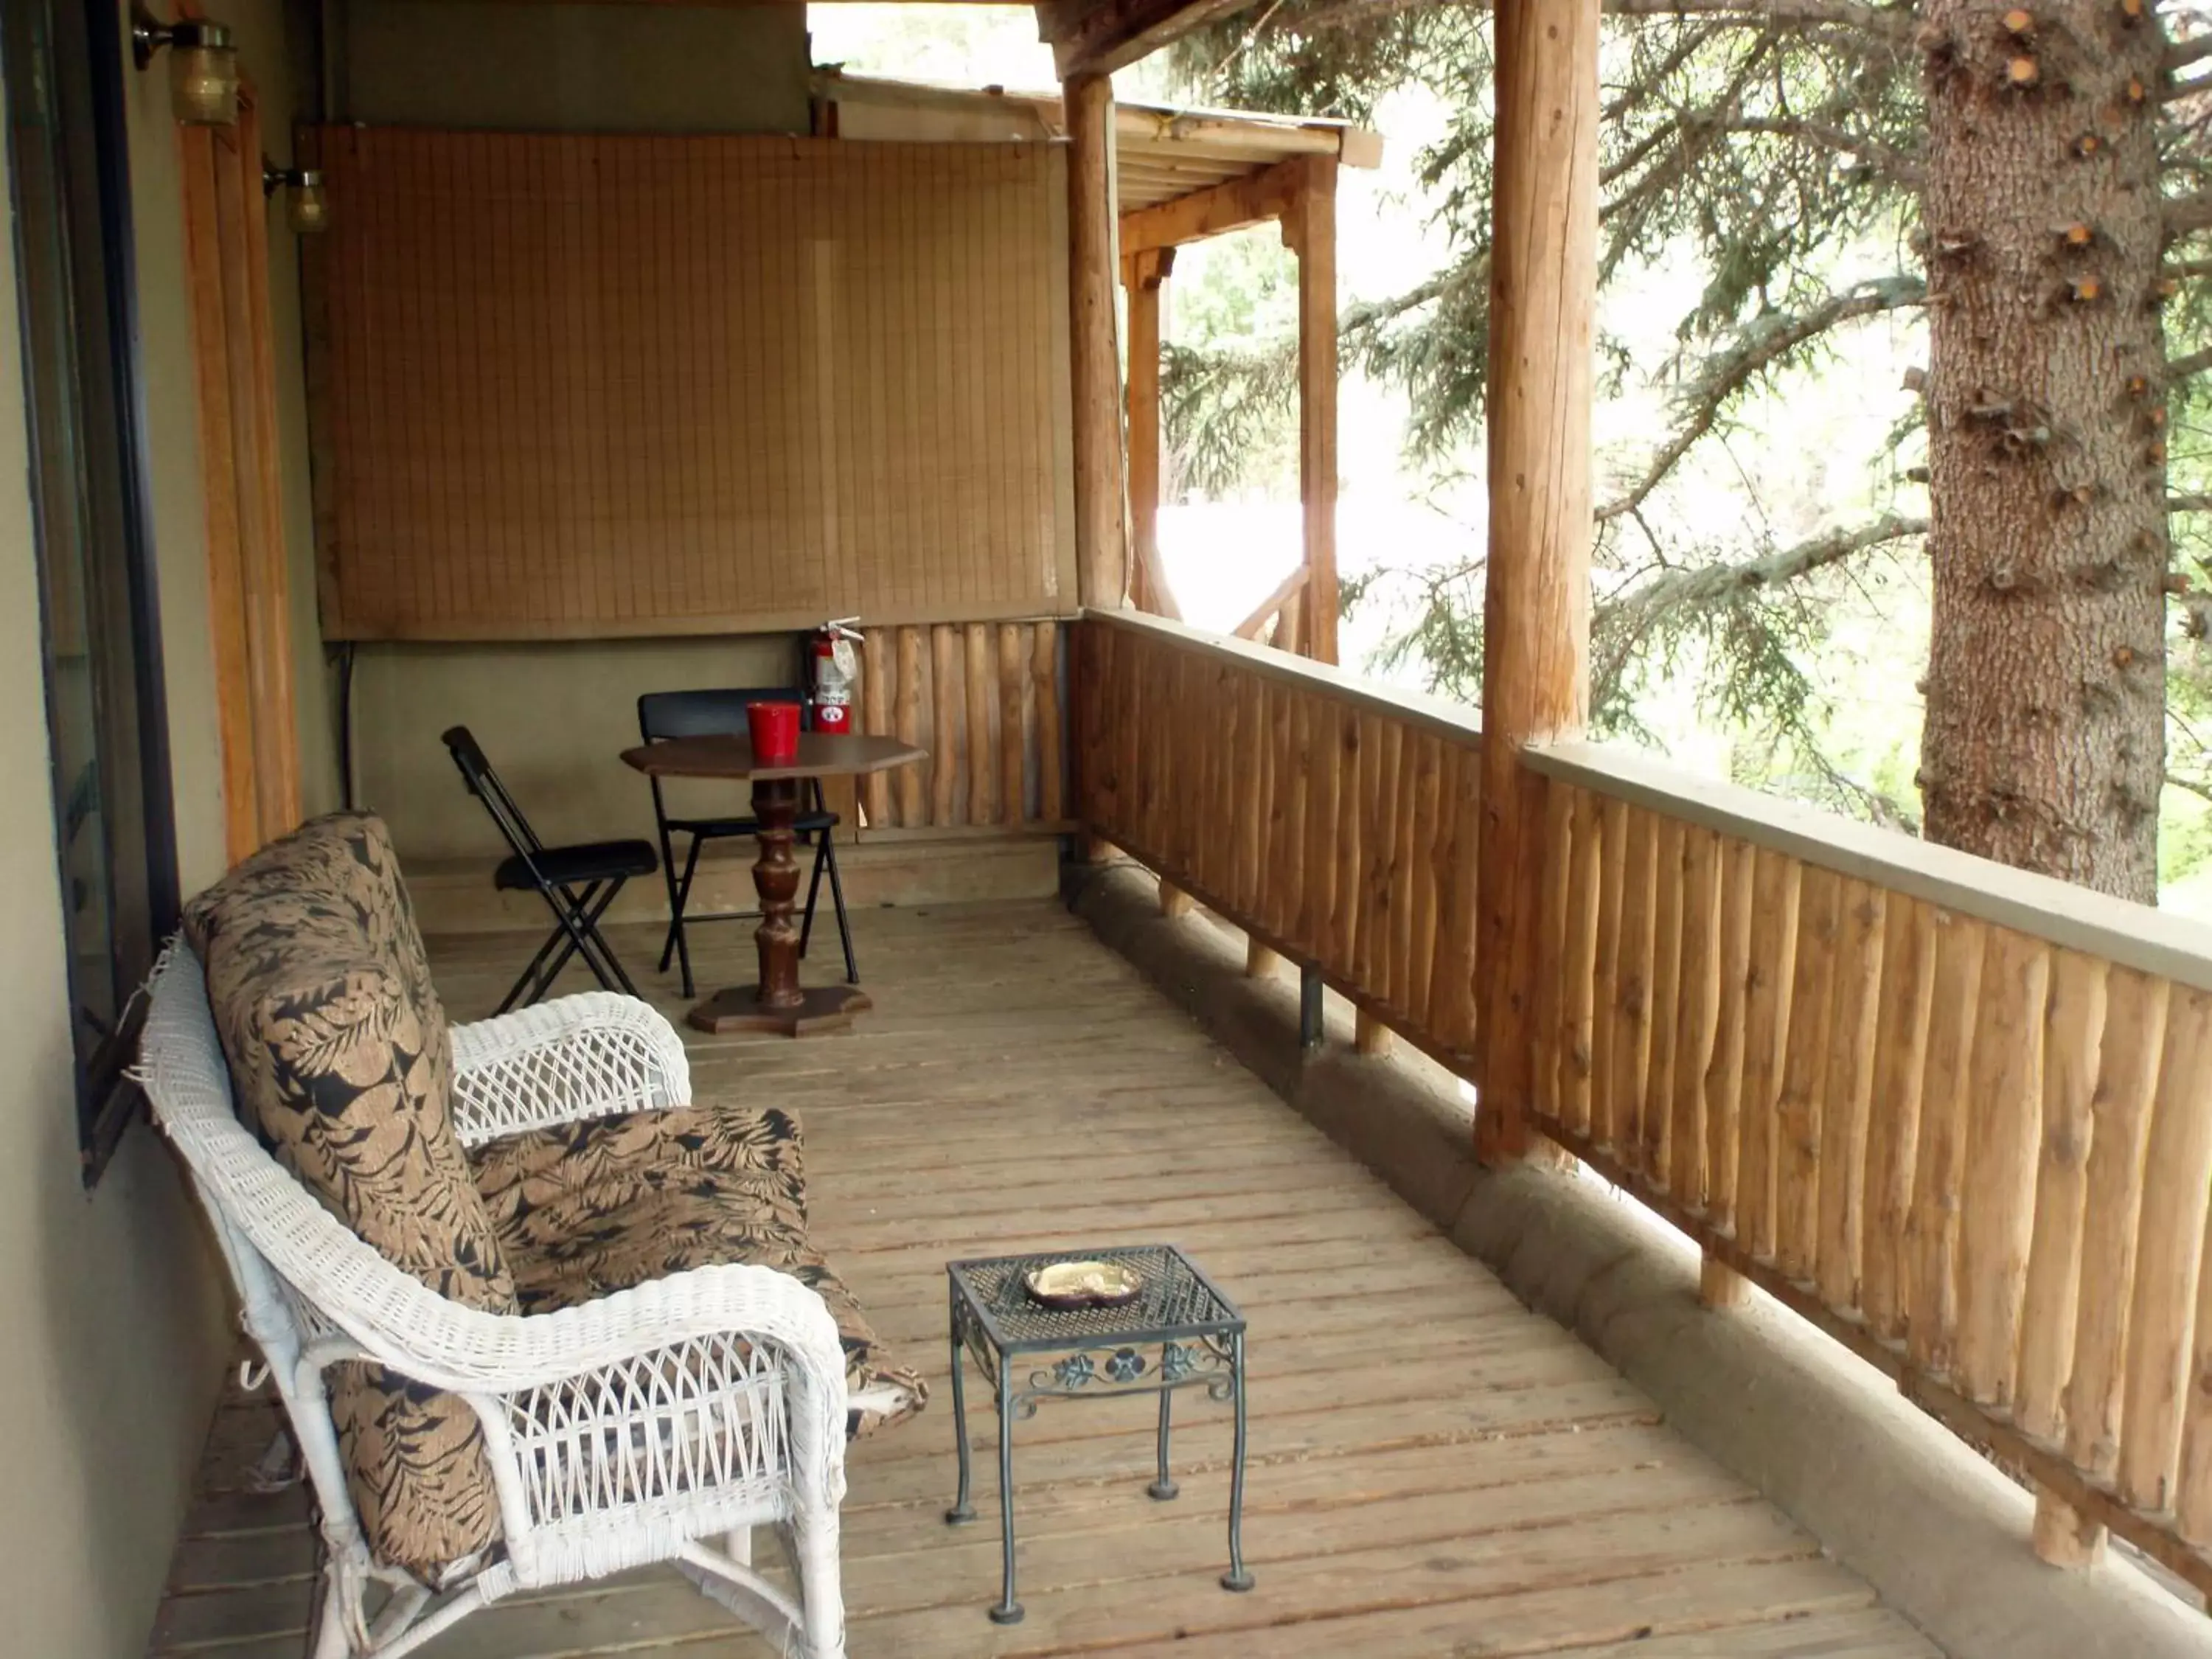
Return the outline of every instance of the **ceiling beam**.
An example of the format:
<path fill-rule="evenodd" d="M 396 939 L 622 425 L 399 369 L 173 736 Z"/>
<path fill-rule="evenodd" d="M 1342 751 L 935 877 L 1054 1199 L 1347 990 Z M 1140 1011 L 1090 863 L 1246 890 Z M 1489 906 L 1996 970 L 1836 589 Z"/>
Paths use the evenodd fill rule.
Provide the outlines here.
<path fill-rule="evenodd" d="M 1243 8 L 1251 0 L 1038 0 L 1036 9 L 1042 38 L 1053 46 L 1057 72 L 1063 81 L 1078 73 L 1109 73 L 1142 58 L 1190 30 Z"/>
<path fill-rule="evenodd" d="M 1122 215 L 1121 221 L 1121 251 L 1125 259 L 1155 248 L 1170 247 L 1229 233 L 1283 216 L 1296 203 L 1305 168 L 1303 158 L 1293 158 L 1253 173 Z"/>

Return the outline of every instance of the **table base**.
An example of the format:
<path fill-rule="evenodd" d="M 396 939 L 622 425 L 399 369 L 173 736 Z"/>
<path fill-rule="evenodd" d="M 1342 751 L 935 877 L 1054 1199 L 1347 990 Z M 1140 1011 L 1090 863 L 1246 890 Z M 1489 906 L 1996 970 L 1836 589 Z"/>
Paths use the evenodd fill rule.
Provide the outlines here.
<path fill-rule="evenodd" d="M 694 1006 L 686 1020 L 695 1029 L 711 1034 L 778 1034 L 794 1037 L 821 1035 L 849 1030 L 854 1016 L 872 1008 L 872 999 L 860 988 L 848 984 L 803 988 L 799 1003 L 785 1008 L 771 1008 L 760 1002 L 758 986 L 731 987 Z"/>

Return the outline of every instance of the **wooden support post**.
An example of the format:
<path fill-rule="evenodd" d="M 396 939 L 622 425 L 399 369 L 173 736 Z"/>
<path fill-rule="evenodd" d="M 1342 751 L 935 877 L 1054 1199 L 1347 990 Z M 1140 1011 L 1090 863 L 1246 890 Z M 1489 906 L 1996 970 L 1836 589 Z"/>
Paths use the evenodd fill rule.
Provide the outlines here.
<path fill-rule="evenodd" d="M 1591 525 L 1590 432 L 1597 238 L 1600 0 L 1498 0 L 1496 10 L 1493 227 L 1488 409 L 1490 493 L 1480 831 L 1478 837 L 1477 982 L 1489 988 L 1480 1028 L 1479 1154 L 1493 1164 L 1522 1155 L 1533 1073 L 1529 1024 L 1536 976 L 1557 967 L 1536 963 L 1537 911 L 1546 861 L 1543 795 L 1519 763 L 1524 744 L 1578 733 L 1587 715 Z"/>
<path fill-rule="evenodd" d="M 1158 884 L 1159 904 L 1163 915 L 1170 919 L 1175 919 L 1188 915 L 1194 907 L 1194 900 L 1189 893 L 1164 879 Z"/>
<path fill-rule="evenodd" d="M 1271 977 L 1284 960 L 1278 952 L 1256 939 L 1248 939 L 1246 973 L 1250 978 Z"/>
<path fill-rule="evenodd" d="M 1115 209 L 1111 163 L 1115 110 L 1109 76 L 1079 73 L 1063 82 L 1063 102 L 1069 139 L 1068 176 L 1074 501 L 1079 599 L 1085 605 L 1118 609 L 1124 602 L 1127 583 L 1120 355 L 1116 343 Z"/>
<path fill-rule="evenodd" d="M 1389 1027 L 1362 1008 L 1355 1015 L 1355 1051 L 1360 1054 L 1376 1057 L 1386 1056 L 1391 1052 L 1394 1035 Z"/>
<path fill-rule="evenodd" d="M 1298 255 L 1300 472 L 1305 568 L 1303 638 L 1297 643 L 1303 654 L 1333 665 L 1338 660 L 1338 580 L 1336 526 L 1338 489 L 1338 360 L 1335 199 L 1338 162 L 1334 155 L 1304 157 L 1295 204 L 1285 218 L 1285 235 Z"/>
<path fill-rule="evenodd" d="M 1749 1299 L 1751 1282 L 1734 1269 L 1709 1255 L 1702 1260 L 1698 1292 L 1698 1299 L 1702 1305 L 1712 1310 L 1725 1310 L 1741 1307 Z"/>
<path fill-rule="evenodd" d="M 2067 1569 L 2094 1565 L 2104 1557 L 2107 1530 L 2101 1523 L 2087 1518 L 2049 1491 L 2039 1491 L 2032 1535 L 2034 1552 L 2045 1563 Z"/>
<path fill-rule="evenodd" d="M 1138 608 L 1180 621 L 1182 614 L 1161 567 L 1157 533 L 1161 480 L 1160 369 L 1162 288 L 1172 271 L 1175 249 L 1163 246 L 1124 257 L 1121 267 L 1128 310 L 1127 427 L 1130 557 L 1129 579 L 1132 603 Z"/>

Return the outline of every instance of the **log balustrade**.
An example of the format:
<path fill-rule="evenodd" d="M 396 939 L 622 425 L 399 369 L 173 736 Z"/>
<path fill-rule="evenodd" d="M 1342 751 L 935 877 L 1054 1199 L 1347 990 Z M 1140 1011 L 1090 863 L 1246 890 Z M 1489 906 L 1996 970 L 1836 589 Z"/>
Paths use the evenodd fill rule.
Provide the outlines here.
<path fill-rule="evenodd" d="M 1449 1065 L 1473 1066 L 1475 1037 L 1473 840 L 1480 756 L 1474 721 L 1456 706 L 1366 684 L 1353 674 L 1264 647 L 1124 611 L 1088 614 L 1079 627 L 1073 691 L 1079 815 L 1089 829 L 1246 930 L 1258 945 L 1318 972 L 1365 1013 L 1414 1038 Z"/>
<path fill-rule="evenodd" d="M 1072 688 L 1077 811 L 1084 823 L 1472 1082 L 1522 1044 L 1528 1127 L 1576 1154 L 1699 1243 L 1719 1286 L 1749 1280 L 1872 1363 L 1945 1425 L 2033 1482 L 2040 1495 L 2036 1546 L 2052 1559 L 2081 1559 L 2110 1528 L 2201 1588 L 2212 1589 L 2212 933 L 2172 916 L 1681 772 L 1628 751 L 1578 742 L 1528 749 L 1516 778 L 1541 833 L 1520 869 L 1535 932 L 1523 1021 L 1503 1030 L 1477 951 L 1475 865 L 1482 740 L 1468 714 L 1314 663 L 1130 613 L 1090 613 L 1079 625 Z"/>

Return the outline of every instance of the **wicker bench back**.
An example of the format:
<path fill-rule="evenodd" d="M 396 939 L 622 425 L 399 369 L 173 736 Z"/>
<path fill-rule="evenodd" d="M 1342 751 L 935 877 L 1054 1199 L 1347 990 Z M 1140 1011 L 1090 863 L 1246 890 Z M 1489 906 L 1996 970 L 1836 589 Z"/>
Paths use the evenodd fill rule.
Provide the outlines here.
<path fill-rule="evenodd" d="M 210 1002 L 241 1119 L 283 1166 L 384 1258 L 450 1300 L 491 1312 L 517 1310 L 514 1284 L 453 1123 L 451 1038 L 385 825 L 371 814 L 340 813 L 317 819 L 256 854 L 188 906 L 185 931 L 205 968 Z M 374 1555 L 426 1576 L 489 1545 L 498 1534 L 498 1507 L 476 1416 L 463 1402 L 362 1364 L 333 1370 L 331 1401 L 353 1498 Z"/>

